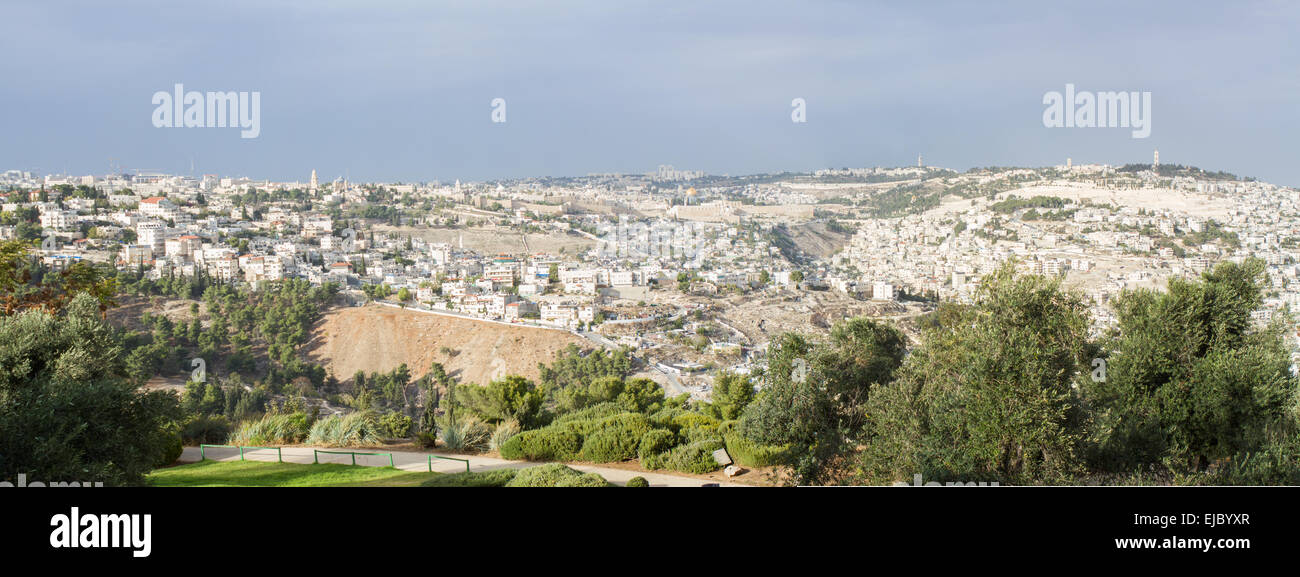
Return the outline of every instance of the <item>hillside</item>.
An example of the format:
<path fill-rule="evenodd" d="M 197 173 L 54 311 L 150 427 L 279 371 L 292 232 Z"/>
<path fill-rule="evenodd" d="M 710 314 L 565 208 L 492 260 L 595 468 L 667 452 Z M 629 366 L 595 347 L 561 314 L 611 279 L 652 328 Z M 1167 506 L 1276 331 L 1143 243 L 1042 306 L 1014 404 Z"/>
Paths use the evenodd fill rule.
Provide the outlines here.
<path fill-rule="evenodd" d="M 534 380 L 538 378 L 538 363 L 549 363 L 557 352 L 572 343 L 584 348 L 591 347 L 587 341 L 563 331 L 511 326 L 398 309 L 377 305 L 369 305 L 362 307 L 342 307 L 329 310 L 314 328 L 311 338 L 303 350 L 310 360 L 323 365 L 341 381 L 349 381 L 356 371 L 387 372 L 405 362 L 414 378 L 422 376 L 433 361 L 441 362 L 448 371 L 463 382 L 484 383 L 507 374 L 519 374 Z"/>

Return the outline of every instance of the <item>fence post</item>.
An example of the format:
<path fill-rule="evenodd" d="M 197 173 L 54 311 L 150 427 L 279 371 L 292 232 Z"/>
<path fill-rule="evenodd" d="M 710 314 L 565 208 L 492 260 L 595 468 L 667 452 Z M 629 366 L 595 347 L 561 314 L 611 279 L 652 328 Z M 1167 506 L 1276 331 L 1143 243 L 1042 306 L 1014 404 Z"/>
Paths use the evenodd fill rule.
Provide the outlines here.
<path fill-rule="evenodd" d="M 319 464 L 318 457 L 318 451 L 315 449 L 313 449 L 313 463 L 315 464 Z"/>
<path fill-rule="evenodd" d="M 393 457 L 393 455 L 390 451 L 389 455 L 390 461 L 390 467 L 395 467 Z"/>
<path fill-rule="evenodd" d="M 355 466 L 356 464 L 356 453 L 354 452 L 351 453 L 352 461 L 352 465 Z"/>
<path fill-rule="evenodd" d="M 279 463 L 283 463 L 282 454 L 282 449 L 281 447 L 277 447 L 277 460 Z"/>
<path fill-rule="evenodd" d="M 200 461 L 206 460 L 205 459 L 205 445 L 201 444 L 200 445 L 200 451 L 201 457 Z"/>
<path fill-rule="evenodd" d="M 244 449 L 241 445 L 239 448 L 238 446 L 241 461 L 244 461 Z"/>

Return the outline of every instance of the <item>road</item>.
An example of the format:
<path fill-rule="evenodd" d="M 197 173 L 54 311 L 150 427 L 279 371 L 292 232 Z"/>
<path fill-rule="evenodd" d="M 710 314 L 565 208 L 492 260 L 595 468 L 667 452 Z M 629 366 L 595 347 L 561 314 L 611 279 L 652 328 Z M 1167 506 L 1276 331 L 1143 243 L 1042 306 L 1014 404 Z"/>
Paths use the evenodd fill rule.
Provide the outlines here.
<path fill-rule="evenodd" d="M 568 464 L 571 468 L 584 472 L 593 472 L 618 485 L 623 485 L 633 477 L 642 476 L 653 486 L 695 487 L 716 482 L 723 486 L 744 486 L 739 484 L 670 474 L 636 471 L 582 464 Z M 397 469 L 409 471 L 428 471 L 428 453 L 385 451 L 381 449 L 356 449 L 354 451 L 384 453 L 384 457 L 372 456 L 357 456 L 356 464 L 370 466 L 387 466 L 389 461 L 386 454 L 391 452 L 394 465 Z M 472 473 L 507 468 L 524 468 L 543 464 L 532 462 L 507 460 L 485 456 L 436 453 L 431 454 L 469 460 Z M 313 448 L 296 446 L 281 448 L 284 462 L 307 464 L 313 463 Z M 204 450 L 207 459 L 223 461 L 239 460 L 238 449 L 209 447 Z M 433 468 L 434 472 L 449 473 L 465 472 L 465 464 L 459 461 L 434 459 Z M 278 455 L 274 449 L 245 450 L 246 460 L 275 461 Z M 348 455 L 334 455 L 320 454 L 320 463 L 352 464 L 352 457 Z M 200 450 L 196 447 L 185 447 L 178 463 L 196 462 L 200 460 Z M 349 451 L 354 449 L 320 448 L 332 451 Z"/>

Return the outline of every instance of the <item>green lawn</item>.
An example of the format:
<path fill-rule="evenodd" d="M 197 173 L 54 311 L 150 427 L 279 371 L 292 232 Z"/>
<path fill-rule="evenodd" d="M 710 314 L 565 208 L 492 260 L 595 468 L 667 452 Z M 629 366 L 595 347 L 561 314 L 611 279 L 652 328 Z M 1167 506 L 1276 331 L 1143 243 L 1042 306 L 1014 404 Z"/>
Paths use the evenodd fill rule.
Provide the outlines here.
<path fill-rule="evenodd" d="M 301 464 L 252 461 L 208 461 L 155 470 L 147 476 L 148 484 L 155 486 L 201 487 L 206 486 L 304 487 L 309 486 L 416 486 L 441 475 L 437 473 L 404 471 L 386 467 L 373 467 L 336 464 Z"/>

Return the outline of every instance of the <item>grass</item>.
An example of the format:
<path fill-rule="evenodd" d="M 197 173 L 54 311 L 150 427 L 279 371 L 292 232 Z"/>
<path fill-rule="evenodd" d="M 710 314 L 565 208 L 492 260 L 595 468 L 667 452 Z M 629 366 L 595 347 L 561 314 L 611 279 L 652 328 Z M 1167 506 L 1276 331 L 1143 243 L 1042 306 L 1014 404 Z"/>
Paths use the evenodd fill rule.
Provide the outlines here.
<path fill-rule="evenodd" d="M 304 464 L 249 461 L 213 461 L 209 460 L 156 470 L 147 476 L 147 482 L 152 486 L 190 487 L 244 486 L 251 487 L 400 486 L 416 486 L 442 475 L 438 473 L 400 470 L 388 467 L 375 467 L 334 464 Z"/>

